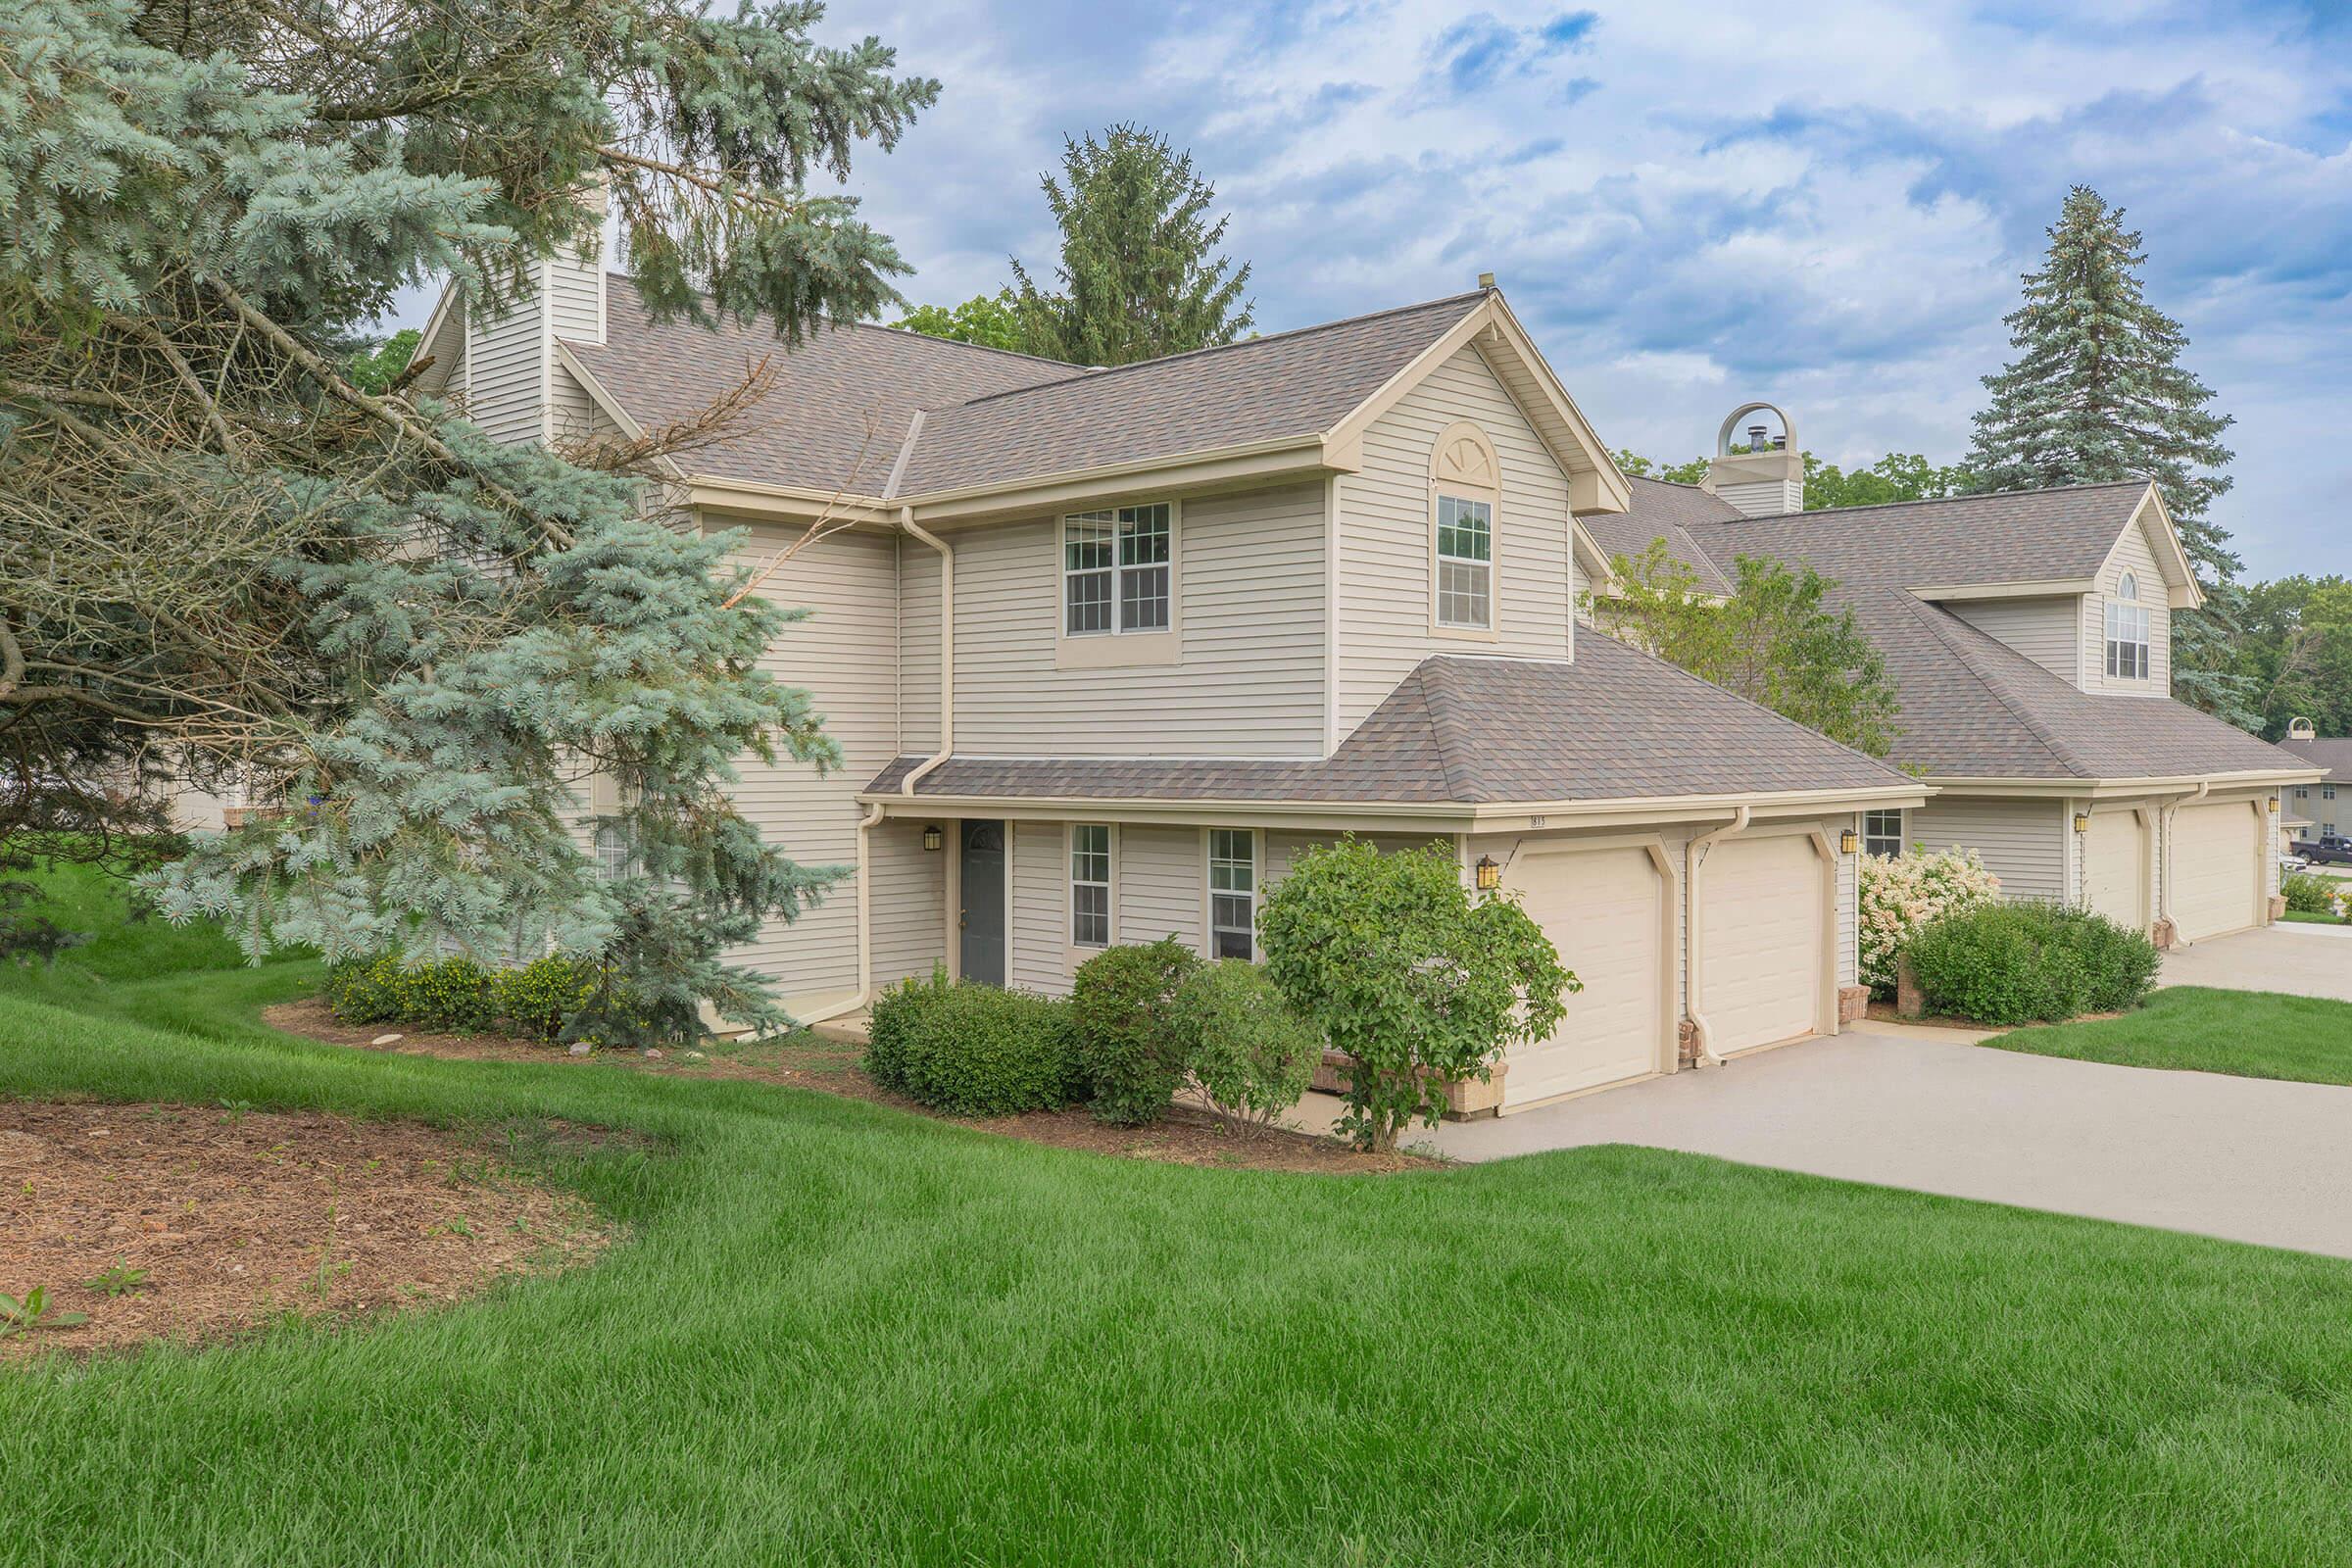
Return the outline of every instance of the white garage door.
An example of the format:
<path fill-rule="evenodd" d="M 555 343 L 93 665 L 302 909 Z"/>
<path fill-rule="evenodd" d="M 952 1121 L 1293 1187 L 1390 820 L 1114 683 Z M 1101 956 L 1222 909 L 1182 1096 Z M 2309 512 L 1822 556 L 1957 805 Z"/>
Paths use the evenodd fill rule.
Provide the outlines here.
<path fill-rule="evenodd" d="M 2244 803 L 2184 807 L 2177 812 L 2174 825 L 2173 906 L 2177 934 L 2181 940 L 2191 942 L 2253 926 L 2259 920 L 2257 901 L 2264 885 L 2253 808 Z"/>
<path fill-rule="evenodd" d="M 2099 810 L 2092 815 L 2084 849 L 2086 886 L 2089 906 L 2094 911 L 2132 930 L 2146 929 L 2147 864 L 2145 839 L 2137 813 L 2129 809 Z"/>
<path fill-rule="evenodd" d="M 1819 1028 L 1827 937 L 1822 916 L 1822 862 L 1808 835 L 1788 834 L 1720 841 L 1706 852 L 1700 872 L 1699 1006 L 1711 1028 L 1713 1049 L 1719 1055 L 1815 1033 Z"/>
<path fill-rule="evenodd" d="M 1565 1018 L 1549 1040 L 1513 1051 L 1502 1082 L 1505 1110 L 1655 1071 L 1661 1067 L 1664 1028 L 1660 976 L 1663 887 L 1649 853 L 1636 847 L 1571 852 L 1522 852 L 1513 861 L 1510 883 L 1522 893 L 1525 910 L 1540 923 L 1584 988 L 1568 997 Z"/>

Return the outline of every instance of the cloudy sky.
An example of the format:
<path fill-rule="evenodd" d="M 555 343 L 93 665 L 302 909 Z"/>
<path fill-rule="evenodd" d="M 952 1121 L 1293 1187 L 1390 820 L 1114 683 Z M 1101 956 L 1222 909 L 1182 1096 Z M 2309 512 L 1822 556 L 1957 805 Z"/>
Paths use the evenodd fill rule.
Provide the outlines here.
<path fill-rule="evenodd" d="M 1964 453 L 1981 378 L 2005 358 L 2001 324 L 2070 182 L 2090 182 L 2143 231 L 2150 295 L 2189 330 L 2192 366 L 2235 417 L 2236 487 L 2220 508 L 2254 574 L 2352 569 L 2352 7 L 2327 0 L 2244 5 L 2010 0 L 1778 0 L 1775 4 L 1600 0 L 1583 6 L 1324 0 L 1250 5 L 1130 0 L 836 0 L 820 31 L 838 42 L 871 31 L 945 85 L 941 101 L 892 155 L 867 158 L 850 186 L 913 266 L 912 299 L 950 303 L 1003 284 L 1009 255 L 1050 268 L 1055 236 L 1036 185 L 1067 135 L 1136 119 L 1188 146 L 1232 215 L 1228 248 L 1250 263 L 1259 328 L 1274 330 L 1461 290 L 1490 270 L 1606 441 L 1668 459 L 1697 454 L 1731 407 L 1756 396 L 1789 409 L 1804 446 L 1843 464 L 1898 448 L 1949 462 Z"/>

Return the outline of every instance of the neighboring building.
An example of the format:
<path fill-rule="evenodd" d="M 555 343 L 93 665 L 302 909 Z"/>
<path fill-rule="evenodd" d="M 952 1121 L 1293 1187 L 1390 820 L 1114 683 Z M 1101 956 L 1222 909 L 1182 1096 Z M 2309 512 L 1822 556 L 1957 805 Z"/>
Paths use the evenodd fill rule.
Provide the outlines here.
<path fill-rule="evenodd" d="M 2296 719 L 2291 722 L 2288 736 L 2280 744 L 2281 748 L 2328 773 L 2324 779 L 2294 785 L 2288 807 L 2288 826 L 2299 836 L 2352 835 L 2352 737 L 2319 737 L 2309 719 Z"/>
<path fill-rule="evenodd" d="M 2170 616 L 2202 599 L 2159 494 L 2146 480 L 1809 513 L 1802 512 L 1802 459 L 1783 413 L 1752 404 L 1726 420 L 1708 481 L 1698 488 L 1633 479 L 1629 512 L 1595 525 L 1617 557 L 1661 540 L 1709 583 L 1727 583 L 1741 555 L 1809 564 L 1838 584 L 1834 602 L 1852 610 L 1900 689 L 1903 732 L 1890 757 L 1936 791 L 1926 806 L 1871 813 L 1865 835 L 1872 854 L 1913 845 L 1977 849 L 2011 896 L 2080 903 L 2164 941 L 2191 942 L 2269 922 L 2277 890 L 2277 818 L 2286 788 L 2328 796 L 2316 757 L 2277 748 L 2171 698 Z M 1759 410 L 1782 419 L 1780 444 L 1760 453 L 1729 454 L 1733 423 Z"/>
<path fill-rule="evenodd" d="M 1855 876 L 1864 813 L 1917 811 L 1931 793 L 1917 780 L 1579 625 L 1574 607 L 1609 570 L 1593 534 L 1633 505 L 1625 478 L 1494 288 L 1121 368 L 1098 371 L 864 325 L 832 326 L 788 350 L 763 331 L 654 323 L 627 280 L 561 259 L 539 267 L 537 289 L 497 319 L 473 319 L 454 292 L 426 327 L 427 389 L 459 393 L 483 428 L 514 442 L 642 431 L 693 414 L 771 357 L 775 383 L 740 434 L 697 452 L 677 487 L 699 527 L 747 529 L 746 557 L 770 561 L 824 515 L 847 521 L 789 561 L 762 591 L 813 613 L 783 631 L 770 656 L 777 677 L 810 690 L 847 760 L 836 773 L 747 762 L 739 801 L 797 859 L 857 864 L 858 882 L 742 955 L 772 974 L 805 1019 L 854 1012 L 881 986 L 933 968 L 1057 993 L 1091 952 L 1172 934 L 1206 956 L 1253 956 L 1256 905 L 1307 846 L 1343 833 L 1449 846 L 1464 874 L 1519 890 L 1584 982 L 1557 1035 L 1510 1059 L 1501 1094 L 1510 1108 L 1836 1028 L 1855 1010 Z"/>

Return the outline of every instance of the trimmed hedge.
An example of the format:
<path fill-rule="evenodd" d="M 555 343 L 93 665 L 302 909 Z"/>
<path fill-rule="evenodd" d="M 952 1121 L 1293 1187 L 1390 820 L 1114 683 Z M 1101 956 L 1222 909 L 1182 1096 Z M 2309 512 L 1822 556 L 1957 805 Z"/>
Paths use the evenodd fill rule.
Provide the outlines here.
<path fill-rule="evenodd" d="M 2144 936 L 2084 909 L 2043 901 L 1993 906 L 1948 916 L 1925 927 L 1906 950 L 1929 1010 L 1998 1026 L 2060 1021 L 2087 1012 L 2122 1011 L 2142 1002 L 2151 988 L 2161 959 L 2153 944 Z"/>
<path fill-rule="evenodd" d="M 1083 962 L 1076 971 L 1071 999 L 1081 1061 L 1099 1119 L 1121 1125 L 1145 1125 L 1163 1117 L 1190 1065 L 1187 1038 L 1177 1024 L 1176 992 L 1202 964 L 1199 956 L 1171 936 L 1152 943 L 1111 948 Z"/>
<path fill-rule="evenodd" d="M 412 964 L 394 954 L 333 964 L 327 971 L 320 992 L 332 1015 L 351 1024 L 403 1023 L 425 1029 L 461 1033 L 488 1033 L 503 1021 L 514 1034 L 552 1042 L 596 991 L 601 972 L 593 961 L 561 955 L 546 956 L 514 970 L 491 970 L 463 955 Z"/>
<path fill-rule="evenodd" d="M 876 1081 L 934 1108 L 956 1115 L 986 1116 L 1063 1107 L 1079 1098 L 1080 1075 L 1070 1007 L 1067 1001 L 974 983 L 951 982 L 937 972 L 928 981 L 908 980 L 878 998 L 870 1013 L 865 1066 Z"/>

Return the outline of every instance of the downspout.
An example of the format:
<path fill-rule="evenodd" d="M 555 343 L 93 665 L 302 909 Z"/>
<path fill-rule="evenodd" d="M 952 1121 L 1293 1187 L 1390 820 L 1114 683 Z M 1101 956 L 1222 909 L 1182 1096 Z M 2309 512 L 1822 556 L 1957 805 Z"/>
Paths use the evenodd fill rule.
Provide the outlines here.
<path fill-rule="evenodd" d="M 1699 1007 L 1700 978 L 1698 906 L 1704 851 L 1719 839 L 1742 831 L 1750 824 L 1751 808 L 1741 804 L 1729 821 L 1689 841 L 1686 851 L 1684 940 L 1687 954 L 1685 967 L 1686 1012 L 1693 1025 L 1698 1066 L 1721 1066 L 1724 1060 L 1713 1051 L 1711 1025 Z"/>
<path fill-rule="evenodd" d="M 938 553 L 941 564 L 941 644 L 939 751 L 908 772 L 901 785 L 901 794 L 911 798 L 919 781 L 944 763 L 954 751 L 954 567 L 952 547 L 914 522 L 912 507 L 901 506 L 900 522 L 902 529 Z"/>
<path fill-rule="evenodd" d="M 2195 790 L 2173 801 L 2162 809 L 2162 839 L 2161 918 L 2173 928 L 2175 946 L 2188 946 L 2179 935 L 2179 929 L 2173 913 L 2173 897 L 2175 878 L 2175 821 L 2181 807 L 2203 801 L 2211 792 L 2212 779 L 2200 780 Z"/>

